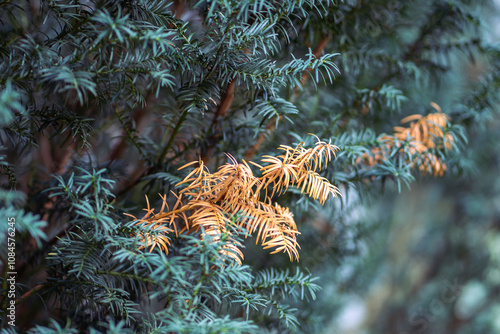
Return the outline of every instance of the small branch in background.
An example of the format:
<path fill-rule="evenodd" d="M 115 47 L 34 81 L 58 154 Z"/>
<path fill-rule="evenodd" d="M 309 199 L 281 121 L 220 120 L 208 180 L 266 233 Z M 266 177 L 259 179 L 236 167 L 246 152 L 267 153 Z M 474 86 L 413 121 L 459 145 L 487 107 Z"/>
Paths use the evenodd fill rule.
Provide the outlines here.
<path fill-rule="evenodd" d="M 219 119 L 222 119 L 227 116 L 227 114 L 233 102 L 235 94 L 235 82 L 234 80 L 229 83 L 227 87 L 224 95 L 221 100 L 218 108 L 214 115 L 211 123 L 210 128 L 213 129 L 214 135 L 213 133 L 211 144 L 209 145 L 201 158 L 205 163 L 209 163 L 207 161 L 210 157 L 210 150 L 214 147 L 216 139 L 220 138 L 220 133 L 215 132 L 221 127 L 216 125 Z"/>
<path fill-rule="evenodd" d="M 218 118 L 225 117 L 231 106 L 234 99 L 235 91 L 235 81 L 231 81 L 228 85 L 225 93 L 214 116 L 212 120 L 211 127 L 213 127 L 217 122 Z"/>
<path fill-rule="evenodd" d="M 5 174 L 8 176 L 9 182 L 9 187 L 11 190 L 15 190 L 17 187 L 17 181 L 16 176 L 11 166 L 5 165 L 4 165 L 1 167 L 5 170 Z"/>
<path fill-rule="evenodd" d="M 174 0 L 173 3 L 174 3 L 173 10 L 175 14 L 175 18 L 177 19 L 181 19 L 182 15 L 184 12 L 184 2 L 181 0 Z"/>
<path fill-rule="evenodd" d="M 276 128 L 276 124 L 274 116 L 269 123 L 268 123 L 264 132 L 260 134 L 256 141 L 247 151 L 244 156 L 245 160 L 250 160 L 257 152 L 267 138 L 267 136 Z M 281 117 L 280 115 L 280 119 L 281 121 Z"/>
<path fill-rule="evenodd" d="M 305 86 L 310 76 L 311 71 L 312 73 L 312 68 L 309 68 L 303 72 L 301 80 L 301 86 L 297 85 L 294 89 L 294 94 L 292 100 L 292 102 L 294 102 L 300 93 L 300 91 L 301 87 Z M 316 48 L 313 52 L 313 55 L 317 58 L 319 58 L 330 39 L 330 34 L 327 34 L 318 44 Z"/>
<path fill-rule="evenodd" d="M 126 143 L 127 138 L 131 140 L 137 148 L 139 152 L 142 156 L 142 149 L 137 144 L 134 137 L 134 133 L 128 128 L 123 119 L 120 115 L 116 105 L 114 105 L 114 111 L 122 126 L 124 133 L 119 143 L 115 147 L 111 153 L 109 159 L 110 165 L 113 161 L 118 160 L 122 157 L 124 151 L 127 146 Z M 135 124 L 135 132 L 140 132 L 144 128 L 145 124 L 144 120 L 148 110 L 147 107 L 150 103 L 153 97 L 153 94 L 149 94 L 146 98 L 146 102 L 144 107 L 136 108 L 133 113 L 132 119 Z M 127 137 L 124 137 L 126 133 Z"/>
<path fill-rule="evenodd" d="M 34 294 L 41 290 L 44 286 L 43 284 L 39 284 L 37 285 L 25 293 L 19 298 L 15 300 L 15 304 L 17 305 L 21 303 L 30 297 Z"/>
<path fill-rule="evenodd" d="M 140 107 L 134 109 L 132 118 L 135 125 L 135 132 L 140 132 L 144 127 L 145 129 L 146 124 L 145 120 L 148 113 L 148 106 L 152 103 L 154 98 L 154 94 L 150 93 L 146 97 L 144 106 Z M 109 159 L 110 163 L 121 158 L 126 147 L 126 138 L 124 133 L 121 140 L 115 147 L 111 153 Z M 116 105 L 115 107 L 115 113 L 117 112 Z M 123 130 L 128 134 L 127 129 Z M 123 121 L 119 118 L 120 122 Z M 139 152 L 141 151 L 139 148 Z"/>
<path fill-rule="evenodd" d="M 45 135 L 44 132 L 40 132 L 39 145 L 39 158 L 40 163 L 43 167 L 48 173 L 47 174 L 48 176 L 52 172 L 54 164 L 55 164 L 53 159 L 51 147 L 51 143 L 49 139 L 49 135 Z"/>
<path fill-rule="evenodd" d="M 53 168 L 54 169 L 53 173 L 61 175 L 65 173 L 66 172 L 76 147 L 76 143 L 74 140 L 69 146 L 61 150 L 59 153 L 62 153 L 62 155 L 57 157 L 54 161 L 55 165 Z"/>
<path fill-rule="evenodd" d="M 166 158 L 167 154 L 171 147 L 183 123 L 186 119 L 188 114 L 188 110 L 184 110 L 176 124 L 175 128 L 174 128 L 170 137 L 169 140 L 160 154 L 157 160 L 157 164 L 160 165 L 162 161 Z"/>
<path fill-rule="evenodd" d="M 127 179 L 128 182 L 117 192 L 117 196 L 120 196 L 126 193 L 137 184 L 142 177 L 150 170 L 150 167 L 146 166 L 144 162 L 144 161 L 140 162 L 139 162 L 135 170 L 131 173 Z"/>
<path fill-rule="evenodd" d="M 244 156 L 246 160 L 250 159 L 255 155 L 267 138 L 274 130 L 276 127 L 276 118 L 272 117 L 266 127 L 266 131 L 262 132 L 257 139 L 257 140 L 247 151 Z M 294 94 L 292 98 L 292 103 L 295 101 L 299 94 L 301 89 L 307 82 L 309 78 L 309 74 L 313 69 L 309 68 L 303 72 L 301 82 L 301 86 L 296 86 L 294 89 Z M 314 56 L 317 58 L 322 54 L 330 38 L 330 34 L 327 34 L 318 44 L 316 48 L 313 52 Z M 278 121 L 281 121 L 282 116 L 280 116 Z"/>

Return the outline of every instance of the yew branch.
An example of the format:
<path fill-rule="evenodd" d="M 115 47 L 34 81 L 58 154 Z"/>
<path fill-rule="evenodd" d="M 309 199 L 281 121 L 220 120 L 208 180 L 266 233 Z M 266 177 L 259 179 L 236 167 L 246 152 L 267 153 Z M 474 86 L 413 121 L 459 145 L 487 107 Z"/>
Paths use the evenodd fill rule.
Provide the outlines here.
<path fill-rule="evenodd" d="M 276 118 L 274 117 L 269 120 L 269 122 L 266 127 L 266 131 L 262 132 L 257 139 L 257 141 L 249 148 L 245 154 L 245 159 L 249 160 L 253 157 L 260 148 L 267 138 L 269 134 L 273 132 L 276 127 Z M 317 59 L 323 52 L 330 38 L 330 34 L 327 34 L 318 44 L 313 53 Z M 301 82 L 302 87 L 306 84 L 310 75 L 309 74 L 312 70 L 310 67 L 303 72 Z M 296 86 L 294 90 L 294 94 L 292 98 L 292 102 L 296 100 L 300 92 L 300 86 Z M 279 116 L 279 120 L 281 120 L 283 116 Z"/>

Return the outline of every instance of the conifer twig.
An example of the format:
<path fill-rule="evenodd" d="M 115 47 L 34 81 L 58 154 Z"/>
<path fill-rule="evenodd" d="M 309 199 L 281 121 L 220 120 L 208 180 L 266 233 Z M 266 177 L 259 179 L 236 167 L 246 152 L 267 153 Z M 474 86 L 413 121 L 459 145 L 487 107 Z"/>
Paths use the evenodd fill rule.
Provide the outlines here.
<path fill-rule="evenodd" d="M 146 115 L 147 115 L 147 111 L 146 107 L 151 100 L 152 94 L 150 94 L 146 99 L 146 106 L 139 108 L 135 109 L 132 117 L 135 124 L 135 132 L 139 132 L 144 126 L 144 122 L 143 121 Z M 120 142 L 116 145 L 110 154 L 110 158 L 109 159 L 110 163 L 115 160 L 120 159 L 124 152 L 126 148 L 126 142 L 127 138 L 124 134 L 121 138 Z M 126 132 L 125 128 L 122 132 Z M 116 113 L 116 108 L 115 111 Z"/>
<path fill-rule="evenodd" d="M 184 110 L 181 115 L 170 137 L 168 142 L 159 156 L 158 159 L 157 163 L 160 164 L 165 158 L 174 141 L 175 138 L 183 123 L 186 119 L 188 114 L 188 110 Z"/>
<path fill-rule="evenodd" d="M 273 132 L 276 127 L 276 121 L 275 117 L 272 117 L 266 127 L 265 131 L 260 134 L 256 141 L 247 151 L 244 156 L 247 161 L 252 158 L 260 148 L 266 139 L 269 134 Z M 327 34 L 318 44 L 316 48 L 313 52 L 313 55 L 317 58 L 321 55 L 328 42 L 330 38 L 330 34 Z M 304 71 L 302 76 L 301 83 L 302 87 L 306 84 L 309 77 L 309 73 L 313 69 L 309 68 Z M 300 87 L 296 86 L 294 90 L 294 94 L 292 100 L 292 102 L 297 98 L 300 92 Z M 282 116 L 278 117 L 281 121 Z"/>
<path fill-rule="evenodd" d="M 41 290 L 44 286 L 43 284 L 39 284 L 29 290 L 25 293 L 19 298 L 15 300 L 15 304 L 17 305 L 21 303 L 30 297 L 34 294 Z"/>
<path fill-rule="evenodd" d="M 217 120 L 226 116 L 233 102 L 235 94 L 235 82 L 233 79 L 228 85 L 226 89 L 225 93 L 221 100 L 218 108 L 213 117 L 210 127 L 212 129 L 216 126 Z M 211 149 L 213 148 L 214 144 L 211 144 L 206 150 L 201 159 L 206 162 L 208 156 Z M 220 133 L 214 133 L 213 139 L 217 139 L 220 137 Z"/>
<path fill-rule="evenodd" d="M 313 55 L 317 58 L 322 54 L 330 38 L 330 34 L 327 34 L 318 44 L 315 50 L 313 51 Z M 312 68 L 308 68 L 303 72 L 301 80 L 301 84 L 302 88 L 307 82 L 310 76 L 311 75 L 308 74 L 312 72 Z M 297 85 L 294 90 L 293 102 L 297 98 L 300 92 L 301 87 Z"/>
<path fill-rule="evenodd" d="M 213 127 L 216 123 L 218 118 L 226 116 L 228 111 L 230 108 L 234 99 L 235 91 L 235 82 L 233 79 L 228 85 L 226 89 L 226 91 L 223 97 L 220 102 L 219 107 L 214 115 L 213 119 L 212 120 L 211 127 Z"/>

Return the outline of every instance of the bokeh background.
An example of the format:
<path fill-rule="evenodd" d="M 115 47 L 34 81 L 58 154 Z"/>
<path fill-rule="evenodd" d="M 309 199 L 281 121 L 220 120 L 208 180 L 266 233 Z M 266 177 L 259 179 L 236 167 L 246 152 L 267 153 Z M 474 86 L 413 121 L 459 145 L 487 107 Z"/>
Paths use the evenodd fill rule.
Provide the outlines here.
<path fill-rule="evenodd" d="M 500 125 L 498 112 L 493 112 L 485 114 L 486 121 L 470 130 L 464 163 L 466 172 L 458 177 L 450 176 L 437 179 L 423 178 L 400 193 L 382 192 L 368 203 L 364 202 L 347 210 L 366 225 L 345 227 L 356 242 L 346 241 L 355 250 L 356 256 L 348 256 L 325 270 L 319 269 L 327 293 L 321 295 L 326 304 L 332 303 L 336 307 L 327 333 L 395 333 L 399 334 L 416 333 L 500 333 Z M 487 65 L 479 61 L 457 67 L 453 78 L 438 91 L 429 91 L 428 96 L 446 109 L 457 90 L 456 82 L 472 84 Z M 495 43 L 500 42 L 500 1 L 495 1 L 494 11 L 485 14 L 485 23 L 490 25 L 487 39 Z M 318 269 L 331 262 L 331 255 L 318 253 Z"/>

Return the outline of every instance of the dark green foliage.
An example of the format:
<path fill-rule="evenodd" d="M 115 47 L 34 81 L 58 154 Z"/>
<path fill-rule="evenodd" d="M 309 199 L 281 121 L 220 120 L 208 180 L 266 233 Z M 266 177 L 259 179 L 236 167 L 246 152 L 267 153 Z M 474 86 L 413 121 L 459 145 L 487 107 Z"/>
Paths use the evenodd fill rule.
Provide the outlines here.
<path fill-rule="evenodd" d="M 450 119 L 442 131 L 453 138 L 453 146 L 442 145 L 443 138 L 428 152 L 439 158 L 453 178 L 470 175 L 478 168 L 469 152 L 468 136 L 495 119 L 499 90 L 500 50 L 485 39 L 483 14 L 493 8 L 489 1 L 429 0 L 410 1 L 248 0 L 239 1 L 95 0 L 0 1 L 0 219 L 16 218 L 17 323 L 19 330 L 31 333 L 201 333 L 324 332 L 345 290 L 365 291 L 370 280 L 362 274 L 372 272 L 378 252 L 367 262 L 365 241 L 379 236 L 384 227 L 377 219 L 363 221 L 359 214 L 368 199 L 377 198 L 383 188 L 398 189 L 424 177 L 419 169 L 423 153 L 412 150 L 412 137 L 399 141 L 378 164 L 367 163 L 365 157 L 388 144 L 387 137 L 406 115 L 436 113 L 430 102 L 435 102 Z M 161 233 L 161 228 L 137 224 L 125 212 L 142 218 L 141 208 L 162 205 L 156 194 L 168 194 L 168 204 L 174 206 L 180 182 L 190 171 L 177 168 L 201 158 L 212 172 L 228 160 L 226 154 L 256 161 L 263 154 L 276 155 L 278 145 L 315 144 L 311 133 L 340 147 L 336 160 L 321 174 L 340 188 L 344 198 L 322 207 L 293 188 L 278 202 L 292 210 L 300 232 L 300 265 L 251 247 L 255 241 L 242 231 L 209 237 L 200 232 L 171 238 L 170 254 L 147 250 L 149 245 L 140 237 L 142 232 Z M 8 301 L 6 253 L 0 250 L 0 303 L 3 312 Z M 245 261 L 241 266 L 226 254 L 226 244 L 244 243 Z M 333 269 L 349 263 L 358 276 L 340 275 Z M 8 224 L 0 221 L 0 245 L 4 246 Z M 15 333 L 2 313 L 3 333 Z M 334 284 L 336 289 L 319 292 L 319 287 Z M 380 331 L 392 332 L 395 327 L 385 326 Z"/>
<path fill-rule="evenodd" d="M 183 240 L 177 240 L 170 256 L 155 252 L 151 253 L 138 250 L 139 241 L 131 235 L 138 227 L 131 222 L 119 226 L 114 223 L 110 211 L 114 211 L 108 200 L 114 198 L 108 190 L 115 182 L 105 178 L 103 170 L 91 173 L 79 170 L 80 175 L 72 174 L 67 181 L 59 177 L 59 185 L 51 190 L 51 196 L 64 196 L 69 199 L 68 208 L 69 222 L 77 228 L 67 233 L 47 259 L 50 264 L 46 294 L 55 293 L 61 313 L 73 320 L 80 330 L 85 326 L 104 329 L 102 322 L 108 317 L 124 322 L 126 326 L 140 332 L 149 332 L 156 328 L 163 332 L 175 332 L 218 333 L 224 330 L 237 333 L 258 332 L 258 327 L 250 322 L 230 320 L 229 315 L 237 315 L 241 310 L 248 321 L 251 313 L 267 312 L 270 319 L 283 319 L 284 325 L 297 324 L 293 310 L 281 302 L 289 298 L 296 299 L 314 298 L 318 286 L 313 283 L 314 279 L 299 272 L 292 276 L 285 272 L 266 271 L 256 274 L 255 280 L 248 266 L 235 264 L 233 258 L 219 254 L 227 239 L 200 238 L 186 235 Z M 84 301 L 78 296 L 85 296 Z"/>

